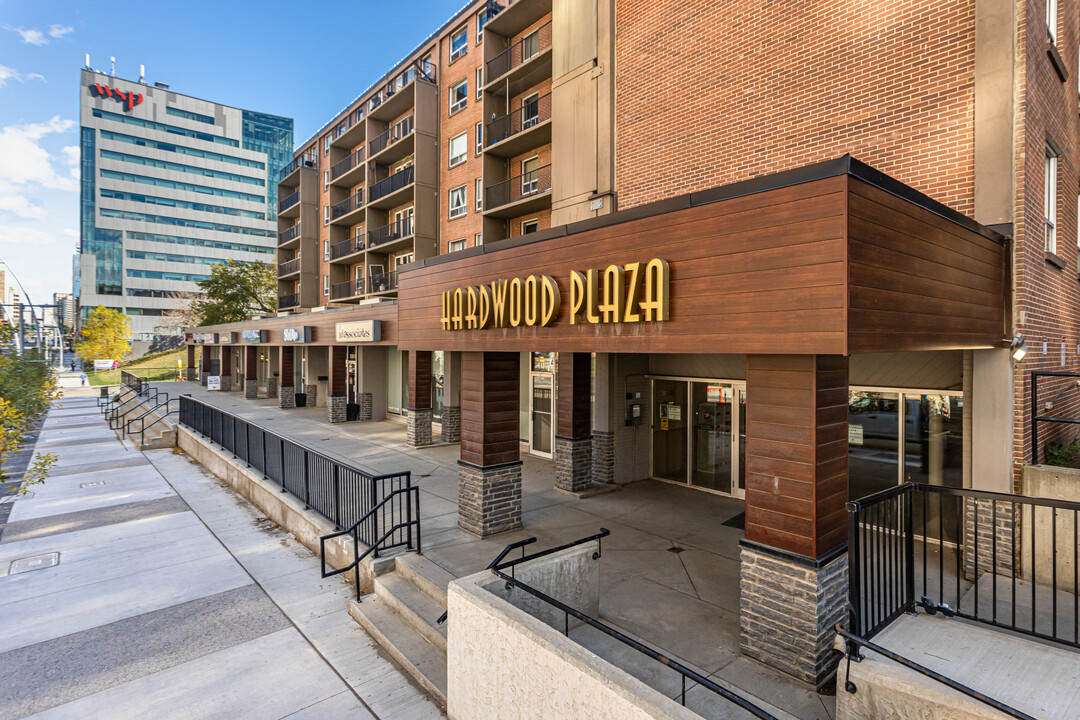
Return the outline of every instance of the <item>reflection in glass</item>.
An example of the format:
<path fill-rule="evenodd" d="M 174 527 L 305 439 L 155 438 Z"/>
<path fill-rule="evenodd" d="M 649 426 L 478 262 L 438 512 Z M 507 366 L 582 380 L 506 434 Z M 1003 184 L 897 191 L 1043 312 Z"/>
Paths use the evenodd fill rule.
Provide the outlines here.
<path fill-rule="evenodd" d="M 653 382 L 653 409 L 652 413 L 653 441 L 653 476 L 683 483 L 688 482 L 687 471 L 687 383 L 683 381 L 662 380 L 658 379 Z"/>
<path fill-rule="evenodd" d="M 727 493 L 731 493 L 732 451 L 732 387 L 728 384 L 693 382 L 691 388 L 694 419 L 692 442 L 693 473 L 692 482 L 695 486 L 707 488 Z"/>
<path fill-rule="evenodd" d="M 899 397 L 898 393 L 862 392 L 856 391 L 849 394 L 849 424 L 848 433 L 849 455 L 849 498 L 856 499 L 898 485 L 899 409 Z"/>

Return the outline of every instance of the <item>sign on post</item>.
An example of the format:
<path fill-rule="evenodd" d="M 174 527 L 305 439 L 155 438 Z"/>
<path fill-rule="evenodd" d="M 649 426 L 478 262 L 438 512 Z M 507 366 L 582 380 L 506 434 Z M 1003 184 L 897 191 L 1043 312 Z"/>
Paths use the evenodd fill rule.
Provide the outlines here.
<path fill-rule="evenodd" d="M 98 371 L 116 369 L 118 368 L 118 360 L 112 359 L 95 359 L 93 362 L 93 370 Z"/>
<path fill-rule="evenodd" d="M 207 387 L 208 391 L 220 391 L 221 387 L 220 376 L 207 376 Z"/>

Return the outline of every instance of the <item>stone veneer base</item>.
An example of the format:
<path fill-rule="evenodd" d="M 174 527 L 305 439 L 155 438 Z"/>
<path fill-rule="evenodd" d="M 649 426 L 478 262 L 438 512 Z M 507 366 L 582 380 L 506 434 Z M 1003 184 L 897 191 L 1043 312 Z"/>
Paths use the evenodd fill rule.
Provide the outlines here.
<path fill-rule="evenodd" d="M 327 400 L 327 409 L 328 421 L 331 423 L 342 423 L 347 421 L 346 411 L 347 399 L 346 395 L 328 395 Z"/>
<path fill-rule="evenodd" d="M 295 408 L 295 386 L 281 386 L 279 390 L 279 407 L 285 409 Z"/>
<path fill-rule="evenodd" d="M 609 484 L 615 482 L 615 439 L 614 432 L 593 430 L 591 441 L 592 446 L 591 457 L 592 478 L 594 482 Z"/>
<path fill-rule="evenodd" d="M 459 527 L 477 536 L 485 537 L 506 531 L 520 528 L 522 524 L 522 465 L 520 461 L 489 467 L 479 467 L 459 460 Z"/>
<path fill-rule="evenodd" d="M 433 444 L 432 427 L 432 410 L 428 408 L 417 409 L 407 408 L 407 445 L 414 448 L 428 446 Z"/>
<path fill-rule="evenodd" d="M 274 398 L 278 396 L 278 382 L 277 378 L 270 377 L 267 381 L 267 392 L 268 398 Z"/>
<path fill-rule="evenodd" d="M 554 451 L 556 488 L 566 491 L 576 493 L 584 490 L 592 484 L 592 452 L 593 442 L 591 437 L 573 439 L 556 435 Z"/>
<path fill-rule="evenodd" d="M 250 399 L 256 399 L 258 396 L 258 383 L 257 379 L 245 379 L 244 384 L 244 390 L 245 398 Z"/>
<path fill-rule="evenodd" d="M 220 375 L 220 392 L 228 392 L 232 390 L 232 375 Z"/>
<path fill-rule="evenodd" d="M 306 407 L 316 407 L 318 399 L 318 386 L 313 384 L 309 385 L 304 385 L 304 392 L 306 395 Z"/>
<path fill-rule="evenodd" d="M 455 443 L 460 442 L 461 416 L 461 410 L 459 406 L 444 406 L 442 414 L 441 435 L 443 443 Z"/>

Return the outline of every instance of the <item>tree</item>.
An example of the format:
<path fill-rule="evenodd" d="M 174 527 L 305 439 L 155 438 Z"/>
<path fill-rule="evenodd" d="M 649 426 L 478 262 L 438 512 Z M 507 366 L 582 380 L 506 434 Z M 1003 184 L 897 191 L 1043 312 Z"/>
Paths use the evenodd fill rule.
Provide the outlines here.
<path fill-rule="evenodd" d="M 42 359 L 36 350 L 21 357 L 16 354 L 13 343 L 15 332 L 14 327 L 0 322 L 0 481 L 6 480 L 1 468 L 12 453 L 21 447 L 23 438 L 29 433 L 33 425 L 61 395 L 51 369 Z M 42 482 L 57 459 L 56 454 L 39 452 L 23 477 L 20 492 L 25 492 L 30 485 Z"/>
<path fill-rule="evenodd" d="M 129 341 L 132 332 L 130 322 L 125 315 L 118 311 L 101 305 L 91 310 L 82 327 L 83 340 L 76 345 L 76 353 L 85 361 L 92 361 L 96 359 L 113 359 L 120 360 L 130 352 L 131 348 Z"/>
<path fill-rule="evenodd" d="M 206 294 L 206 299 L 193 302 L 193 308 L 200 319 L 200 325 L 212 325 L 243 321 L 251 314 L 269 314 L 276 311 L 277 301 L 277 278 L 275 269 L 270 264 L 255 262 L 243 263 L 230 259 L 223 263 L 213 265 L 209 279 L 196 283 Z"/>
<path fill-rule="evenodd" d="M 204 297 L 199 293 L 183 291 L 177 291 L 173 296 L 178 302 L 177 306 L 165 310 L 161 320 L 155 328 L 158 332 L 171 335 L 179 335 L 185 328 L 196 327 L 202 324 L 202 319 L 195 306 L 195 301 Z"/>

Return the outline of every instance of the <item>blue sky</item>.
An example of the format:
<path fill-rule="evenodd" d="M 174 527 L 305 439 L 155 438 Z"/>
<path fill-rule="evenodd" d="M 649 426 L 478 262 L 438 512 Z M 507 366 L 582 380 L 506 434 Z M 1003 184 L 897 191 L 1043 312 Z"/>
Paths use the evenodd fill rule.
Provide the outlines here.
<path fill-rule="evenodd" d="M 35 303 L 50 302 L 52 293 L 71 290 L 71 258 L 76 248 L 78 229 L 78 135 L 79 71 L 88 52 L 93 68 L 108 71 L 110 55 L 116 57 L 116 75 L 137 81 L 140 63 L 146 66 L 146 82 L 165 81 L 174 91 L 238 107 L 293 117 L 297 143 L 307 138 L 462 7 L 464 0 L 410 0 L 406 4 L 368 1 L 336 3 L 229 0 L 60 2 L 55 0 L 0 0 L 0 258 L 14 271 Z"/>

